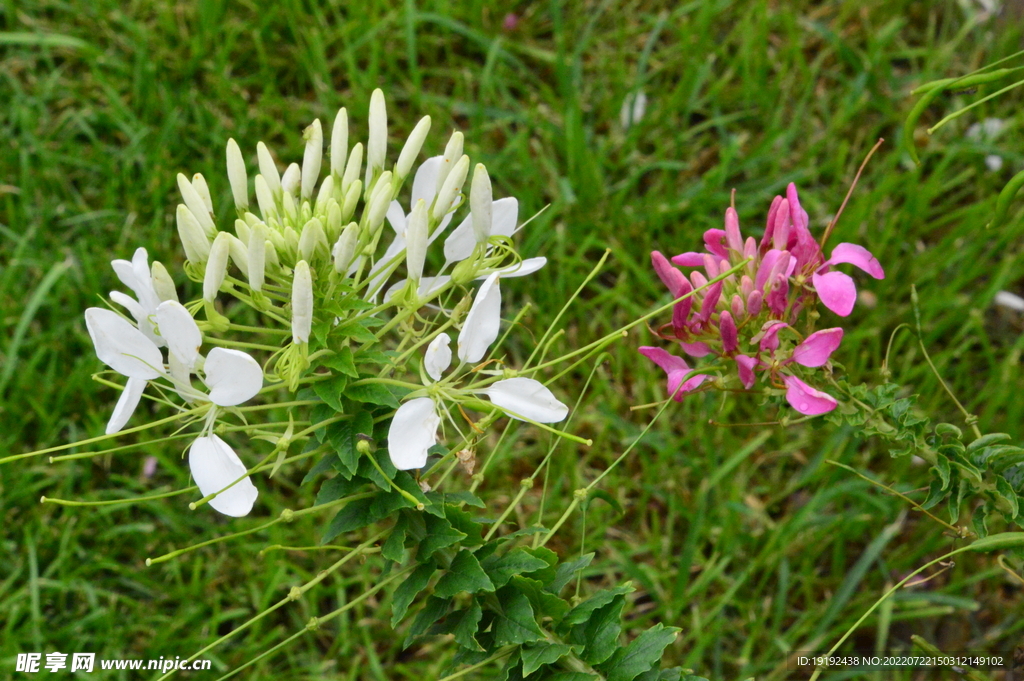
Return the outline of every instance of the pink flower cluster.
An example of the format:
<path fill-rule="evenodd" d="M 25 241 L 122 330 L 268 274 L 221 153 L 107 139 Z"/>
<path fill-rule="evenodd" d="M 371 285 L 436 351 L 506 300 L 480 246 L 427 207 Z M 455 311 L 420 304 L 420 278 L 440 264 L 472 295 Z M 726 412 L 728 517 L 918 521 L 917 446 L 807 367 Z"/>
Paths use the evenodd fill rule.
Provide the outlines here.
<path fill-rule="evenodd" d="M 808 214 L 801 207 L 796 187 L 790 183 L 785 197 L 776 196 L 769 209 L 765 233 L 759 243 L 752 237 L 743 238 L 735 208 L 726 209 L 724 230 L 711 228 L 704 235 L 706 252 L 686 252 L 669 259 L 656 250 L 651 255 L 654 270 L 678 302 L 673 307 L 672 320 L 655 330 L 660 337 L 677 342 L 686 354 L 696 358 L 712 355 L 736 364 L 738 378 L 745 389 L 753 388 L 758 370 L 775 385 L 786 390 L 786 399 L 794 409 L 808 416 L 832 411 L 837 403 L 831 396 L 810 386 L 798 376 L 796 366 L 813 369 L 825 366 L 842 339 L 842 328 L 822 329 L 802 339 L 794 327 L 803 312 L 812 309 L 819 299 L 824 307 L 845 318 L 852 312 L 858 294 L 852 277 L 833 268 L 840 264 L 852 264 L 879 280 L 885 273 L 876 258 L 859 244 L 838 243 L 827 260 L 808 228 Z M 710 376 L 693 372 L 684 359 L 657 347 L 641 347 L 639 351 L 667 372 L 669 391 L 677 401 L 703 383 Z M 739 265 L 742 269 L 708 286 L 710 281 Z M 689 277 L 675 266 L 704 269 L 691 271 Z M 753 354 L 742 351 L 745 344 L 753 348 Z"/>

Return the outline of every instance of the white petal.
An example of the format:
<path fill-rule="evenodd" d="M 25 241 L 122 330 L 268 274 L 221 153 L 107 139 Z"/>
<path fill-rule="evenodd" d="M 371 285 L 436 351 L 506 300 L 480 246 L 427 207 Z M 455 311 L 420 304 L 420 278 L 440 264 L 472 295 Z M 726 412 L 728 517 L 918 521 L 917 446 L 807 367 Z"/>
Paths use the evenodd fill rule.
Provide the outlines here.
<path fill-rule="evenodd" d="M 131 262 L 123 259 L 118 259 L 111 262 L 112 268 L 120 281 L 128 288 L 133 291 L 140 285 L 137 279 Z"/>
<path fill-rule="evenodd" d="M 545 257 L 536 257 L 523 260 L 519 263 L 497 270 L 502 278 L 512 278 L 525 276 L 537 271 L 546 265 L 547 261 Z M 485 278 L 478 276 L 478 280 Z"/>
<path fill-rule="evenodd" d="M 203 393 L 193 389 L 190 376 L 192 369 L 188 367 L 172 352 L 168 357 L 168 367 L 170 376 L 176 393 L 187 402 L 191 404 L 195 402 Z"/>
<path fill-rule="evenodd" d="M 404 236 L 406 228 L 406 216 L 401 205 L 397 200 L 393 200 L 389 206 L 385 216 L 388 222 L 397 235 Z"/>
<path fill-rule="evenodd" d="M 472 254 L 476 241 L 472 225 L 472 213 L 469 213 L 447 238 L 444 244 L 444 254 L 447 263 L 454 263 L 464 260 Z"/>
<path fill-rule="evenodd" d="M 427 159 L 420 165 L 413 180 L 410 205 L 414 206 L 419 199 L 423 199 L 429 207 L 436 195 L 438 173 L 444 158 L 443 156 L 436 156 Z"/>
<path fill-rule="evenodd" d="M 450 281 L 451 277 L 447 275 L 442 276 L 428 277 L 423 277 L 418 288 L 418 294 L 421 298 L 428 297 L 444 286 Z M 384 296 L 384 302 L 389 301 L 396 293 L 404 288 L 408 280 L 403 279 L 396 282 L 387 289 Z"/>
<path fill-rule="evenodd" d="M 440 380 L 442 374 L 451 365 L 452 353 L 450 346 L 450 338 L 447 333 L 441 333 L 429 344 L 425 352 L 424 361 L 424 366 L 428 375 L 435 381 Z"/>
<path fill-rule="evenodd" d="M 392 462 L 399 471 L 425 467 L 428 449 L 435 444 L 437 428 L 440 422 L 433 400 L 427 396 L 411 400 L 401 405 L 392 420 L 388 435 L 388 450 Z"/>
<path fill-rule="evenodd" d="M 115 407 L 106 427 L 105 434 L 109 435 L 119 432 L 130 418 L 139 403 L 145 387 L 148 382 L 144 379 L 130 377 L 127 382 Z"/>
<path fill-rule="evenodd" d="M 504 410 L 513 418 L 530 420 L 542 423 L 551 423 L 563 420 L 569 412 L 567 406 L 557 400 L 550 390 L 534 379 L 517 377 L 496 382 L 484 391 L 495 405 Z"/>
<path fill-rule="evenodd" d="M 475 363 L 484 357 L 489 347 L 496 339 L 499 333 L 501 298 L 498 275 L 494 273 L 483 283 L 477 293 L 472 306 L 464 322 L 458 340 L 458 356 L 462 362 Z"/>
<path fill-rule="evenodd" d="M 143 305 L 128 295 L 118 291 L 111 291 L 110 296 L 111 300 L 127 309 L 134 319 L 136 319 L 139 330 L 151 341 L 160 348 L 165 345 L 164 339 L 157 335 L 155 331 L 155 320 L 150 318 L 153 311 L 147 312 Z"/>
<path fill-rule="evenodd" d="M 367 290 L 368 294 L 367 298 L 375 301 L 380 289 L 386 281 L 386 271 L 389 265 L 393 266 L 400 261 L 398 258 L 399 254 L 406 249 L 406 241 L 404 233 L 396 235 L 394 239 L 388 247 L 382 257 L 374 263 L 369 272 L 368 279 Z"/>
<path fill-rule="evenodd" d="M 194 480 L 203 496 L 221 492 L 208 503 L 212 508 L 223 514 L 234 517 L 242 517 L 250 512 L 259 493 L 246 473 L 246 468 L 232 448 L 216 435 L 197 438 L 190 448 L 189 455 L 189 466 Z M 242 476 L 246 476 L 236 484 L 231 485 Z"/>
<path fill-rule="evenodd" d="M 100 360 L 122 375 L 148 380 L 162 376 L 163 360 L 159 348 L 138 329 L 113 311 L 100 308 L 88 308 L 85 315 L 87 328 L 93 341 L 96 353 Z"/>
<path fill-rule="evenodd" d="M 493 201 L 492 208 L 492 225 L 490 234 L 511 237 L 516 231 L 516 225 L 518 218 L 518 202 L 516 198 L 512 197 L 507 197 Z"/>
<path fill-rule="evenodd" d="M 199 349 L 202 344 L 202 335 L 196 323 L 186 308 L 176 301 L 166 301 L 157 306 L 156 317 L 160 332 L 167 343 L 169 351 L 181 364 L 189 370 L 193 368 Z"/>
<path fill-rule="evenodd" d="M 204 365 L 205 381 L 210 390 L 209 399 L 215 404 L 226 407 L 238 405 L 254 397 L 263 386 L 263 371 L 257 361 L 245 352 L 217 347 L 211 350 L 208 354 Z"/>

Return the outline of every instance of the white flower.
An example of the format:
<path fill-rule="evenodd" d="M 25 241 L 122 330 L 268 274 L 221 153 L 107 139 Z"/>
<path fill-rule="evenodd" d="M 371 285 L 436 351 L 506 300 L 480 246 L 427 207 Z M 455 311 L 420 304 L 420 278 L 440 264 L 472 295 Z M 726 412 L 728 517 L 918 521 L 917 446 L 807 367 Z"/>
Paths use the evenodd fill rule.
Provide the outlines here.
<path fill-rule="evenodd" d="M 454 263 L 466 259 L 472 254 L 477 242 L 477 237 L 474 228 L 474 214 L 472 210 L 447 238 L 444 245 L 445 258 L 447 263 Z M 490 202 L 490 219 L 487 237 L 494 236 L 502 236 L 511 237 L 517 231 L 516 224 L 518 216 L 518 201 L 513 197 L 507 197 Z"/>
<path fill-rule="evenodd" d="M 568 407 L 555 398 L 551 391 L 536 380 L 524 377 L 517 377 L 496 382 L 483 391 L 493 403 L 504 411 L 512 418 L 543 423 L 551 423 L 563 420 L 568 413 Z"/>
<path fill-rule="evenodd" d="M 426 397 L 413 399 L 401 405 L 394 415 L 389 429 L 388 438 L 389 457 L 397 469 L 406 470 L 421 468 L 426 464 L 429 448 L 435 444 L 437 431 L 440 421 L 433 399 Z"/>
<path fill-rule="evenodd" d="M 295 266 L 293 277 L 292 300 L 292 334 L 294 343 L 307 343 L 311 332 L 313 303 L 313 296 L 310 269 L 307 262 L 301 259 Z"/>
<path fill-rule="evenodd" d="M 203 496 L 218 493 L 209 503 L 213 509 L 223 514 L 234 517 L 241 517 L 250 513 L 259 492 L 247 474 L 247 469 L 232 448 L 215 434 L 197 438 L 189 449 L 189 464 L 192 475 Z"/>
<path fill-rule="evenodd" d="M 485 281 L 478 290 L 458 338 L 458 356 L 461 362 L 475 363 L 481 360 L 498 335 L 500 324 L 500 316 L 501 298 L 498 273 L 492 273 Z"/>
<path fill-rule="evenodd" d="M 450 347 L 450 338 L 447 333 L 441 333 L 429 344 L 425 352 L 424 361 L 424 366 L 427 373 L 434 381 L 440 380 L 442 374 L 451 365 L 452 353 Z"/>
<path fill-rule="evenodd" d="M 145 336 L 158 345 L 163 345 L 163 341 L 155 332 L 155 321 L 153 317 L 157 307 L 162 301 L 161 296 L 157 293 L 151 270 L 148 263 L 147 249 L 139 247 L 135 252 L 131 262 L 119 259 L 111 262 L 112 267 L 121 282 L 136 294 L 134 299 L 123 293 L 115 291 L 110 293 L 111 299 L 128 310 L 137 323 L 139 329 Z"/>

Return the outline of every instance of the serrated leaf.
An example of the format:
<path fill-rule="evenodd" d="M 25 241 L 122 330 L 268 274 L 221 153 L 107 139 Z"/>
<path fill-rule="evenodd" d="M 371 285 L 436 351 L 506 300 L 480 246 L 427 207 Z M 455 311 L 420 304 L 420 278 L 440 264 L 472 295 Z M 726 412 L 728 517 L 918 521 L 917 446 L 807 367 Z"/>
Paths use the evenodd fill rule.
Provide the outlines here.
<path fill-rule="evenodd" d="M 409 523 L 404 511 L 398 519 L 387 539 L 381 548 L 381 554 L 385 559 L 400 563 L 404 560 L 405 554 L 405 548 L 404 546 L 408 531 Z"/>
<path fill-rule="evenodd" d="M 585 622 L 573 626 L 570 635 L 570 643 L 584 647 L 581 657 L 585 662 L 594 665 L 599 664 L 607 660 L 618 648 L 617 642 L 621 629 L 620 619 L 625 600 L 623 595 L 617 595 L 611 602 L 593 611 Z"/>
<path fill-rule="evenodd" d="M 949 486 L 950 480 L 950 467 L 949 460 L 944 456 L 940 454 L 936 454 L 936 463 L 934 467 L 942 482 L 942 490 L 946 490 Z"/>
<path fill-rule="evenodd" d="M 484 649 L 475 637 L 482 617 L 482 610 L 480 605 L 474 598 L 469 608 L 463 610 L 458 613 L 453 613 L 453 617 L 458 614 L 458 618 L 451 630 L 456 642 L 464 648 L 475 651 L 483 651 Z"/>
<path fill-rule="evenodd" d="M 436 566 L 431 562 L 419 565 L 399 586 L 395 591 L 392 602 L 392 612 L 391 625 L 393 629 L 403 619 L 415 597 L 427 586 L 431 577 L 436 570 Z"/>
<path fill-rule="evenodd" d="M 528 677 L 542 666 L 553 663 L 570 653 L 572 649 L 568 644 L 542 642 L 537 644 L 523 647 L 521 651 L 521 655 L 524 676 Z"/>
<path fill-rule="evenodd" d="M 600 678 L 598 676 L 582 672 L 559 672 L 546 677 L 545 677 L 544 681 L 596 681 Z"/>
<path fill-rule="evenodd" d="M 408 647 L 412 640 L 426 632 L 432 624 L 445 615 L 450 605 L 450 599 L 430 596 L 427 600 L 424 606 L 417 614 L 410 627 L 410 632 L 404 643 L 403 648 Z"/>
<path fill-rule="evenodd" d="M 991 500 L 987 500 L 984 504 L 975 509 L 972 515 L 971 521 L 972 527 L 981 540 L 989 535 L 988 519 L 994 508 Z"/>
<path fill-rule="evenodd" d="M 527 597 L 517 590 L 507 587 L 498 595 L 502 610 L 497 613 L 494 621 L 495 645 L 500 646 L 512 644 L 521 644 L 541 640 L 544 636 L 535 619 L 534 612 Z"/>
<path fill-rule="evenodd" d="M 386 449 L 380 448 L 359 459 L 358 474 L 371 480 L 383 490 L 391 490 L 391 481 L 395 479 L 397 470 L 392 463 Z M 378 463 L 375 467 L 370 457 Z"/>
<path fill-rule="evenodd" d="M 516 548 L 500 556 L 492 555 L 482 562 L 482 566 L 495 586 L 500 588 L 509 582 L 514 575 L 528 574 L 549 567 L 548 563 L 543 559 L 529 553 L 522 548 Z"/>
<path fill-rule="evenodd" d="M 346 338 L 351 339 L 361 344 L 368 343 L 373 343 L 378 340 L 375 334 L 370 331 L 365 324 L 361 323 L 362 319 L 360 322 L 351 322 L 337 327 L 336 332 Z"/>
<path fill-rule="evenodd" d="M 463 545 L 470 546 L 476 546 L 483 543 L 482 537 L 483 525 L 473 520 L 470 514 L 453 506 L 446 506 L 445 509 L 446 518 L 455 529 L 466 535 Z"/>
<path fill-rule="evenodd" d="M 936 478 L 931 481 L 929 488 L 929 492 L 925 501 L 921 503 L 921 508 L 925 510 L 931 509 L 947 496 L 947 494 L 943 489 L 942 483 L 940 479 Z"/>
<path fill-rule="evenodd" d="M 353 354 L 350 348 L 346 346 L 339 350 L 336 354 L 321 360 L 322 364 L 352 378 L 360 378 L 355 364 Z"/>
<path fill-rule="evenodd" d="M 951 423 L 937 423 L 934 428 L 936 435 L 943 437 L 949 436 L 958 440 L 962 439 L 963 434 L 960 428 Z"/>
<path fill-rule="evenodd" d="M 632 592 L 635 590 L 631 585 L 621 585 L 611 589 L 603 590 L 598 592 L 593 596 L 574 607 L 567 615 L 564 620 L 564 624 L 579 624 L 587 621 L 591 616 L 594 611 L 607 605 L 619 597 Z"/>
<path fill-rule="evenodd" d="M 372 404 L 386 406 L 395 409 L 399 408 L 399 401 L 391 391 L 385 386 L 379 383 L 368 383 L 356 385 L 348 385 L 345 390 L 344 395 L 354 401 L 365 404 Z"/>
<path fill-rule="evenodd" d="M 337 456 L 336 452 L 329 451 L 309 470 L 302 480 L 301 484 L 306 484 L 321 475 L 333 469 Z M 312 438 L 310 442 L 316 442 Z"/>
<path fill-rule="evenodd" d="M 424 519 L 426 530 L 426 535 L 420 543 L 418 555 L 425 558 L 430 556 L 438 550 L 458 543 L 467 537 L 464 533 L 455 529 L 447 519 L 437 517 L 433 515 L 425 515 Z"/>
<path fill-rule="evenodd" d="M 544 583 L 536 579 L 517 575 L 511 579 L 510 584 L 528 597 L 535 611 L 540 617 L 549 616 L 557 623 L 562 620 L 571 607 L 569 603 L 544 588 Z"/>
<path fill-rule="evenodd" d="M 362 528 L 384 518 L 400 508 L 411 506 L 409 501 L 399 494 L 394 492 L 378 492 L 373 497 L 355 500 L 346 505 L 331 521 L 321 539 L 321 544 L 325 544 L 341 534 Z"/>
<path fill-rule="evenodd" d="M 557 595 L 565 585 L 572 580 L 577 572 L 585 568 L 590 564 L 594 557 L 595 553 L 588 553 L 575 560 L 557 566 L 555 579 L 544 588 L 549 591 Z"/>
<path fill-rule="evenodd" d="M 482 591 L 490 592 L 495 590 L 494 585 L 485 573 L 476 557 L 472 552 L 464 549 L 457 554 L 448 569 L 435 586 L 434 595 L 444 598 L 453 596 L 464 591 L 471 593 L 476 593 Z"/>
<path fill-rule="evenodd" d="M 339 475 L 324 482 L 319 491 L 316 498 L 315 505 L 319 505 L 335 501 L 356 493 L 366 485 L 367 480 L 356 477 L 349 480 Z"/>
<path fill-rule="evenodd" d="M 1011 439 L 1010 435 L 1003 433 L 989 433 L 981 436 L 970 443 L 967 447 L 967 453 L 971 454 L 979 450 Z"/>
<path fill-rule="evenodd" d="M 464 503 L 479 508 L 486 508 L 485 504 L 479 497 L 472 493 L 467 491 L 460 491 L 462 492 L 444 493 L 444 502 L 455 505 L 460 503 Z"/>
<path fill-rule="evenodd" d="M 323 422 L 336 416 L 338 412 L 329 405 L 325 403 L 320 403 L 313 406 L 310 415 L 310 420 L 311 424 L 322 424 Z M 323 442 L 326 437 L 326 431 L 328 424 L 317 425 L 314 434 L 319 442 Z"/>
<path fill-rule="evenodd" d="M 607 681 L 632 681 L 639 675 L 652 669 L 655 665 L 659 666 L 664 649 L 674 641 L 679 629 L 658 624 L 642 633 L 627 646 L 616 651 L 601 667 L 606 676 Z"/>
<path fill-rule="evenodd" d="M 373 416 L 367 411 L 358 411 L 349 419 L 330 424 L 327 429 L 328 438 L 338 457 L 337 470 L 349 477 L 358 470 L 360 455 L 356 447 L 360 434 L 372 434 L 373 424 Z"/>
<path fill-rule="evenodd" d="M 313 384 L 313 389 L 316 395 L 338 413 L 345 411 L 341 400 L 348 381 L 347 377 L 343 375 L 338 375 L 326 380 L 320 380 Z"/>
<path fill-rule="evenodd" d="M 1018 496 L 1011 486 L 1010 483 L 1000 476 L 996 476 L 996 489 L 998 494 L 1010 505 L 1012 513 L 1010 517 L 1012 519 L 1017 517 L 1019 513 L 1019 505 Z"/>
<path fill-rule="evenodd" d="M 620 516 L 624 514 L 624 510 L 620 503 L 610 494 L 607 491 L 599 489 L 595 489 L 590 492 L 588 500 L 588 504 L 595 499 L 601 499 L 610 505 L 616 512 Z"/>

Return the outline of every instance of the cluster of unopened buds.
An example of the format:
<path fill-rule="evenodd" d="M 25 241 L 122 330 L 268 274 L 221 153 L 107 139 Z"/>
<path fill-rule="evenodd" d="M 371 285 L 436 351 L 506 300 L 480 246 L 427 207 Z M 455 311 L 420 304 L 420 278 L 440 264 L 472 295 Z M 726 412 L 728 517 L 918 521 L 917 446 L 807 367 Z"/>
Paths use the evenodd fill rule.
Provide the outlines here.
<path fill-rule="evenodd" d="M 125 427 L 149 384 L 160 396 L 151 398 L 168 405 L 172 392 L 186 404 L 173 404 L 185 419 L 202 420 L 202 430 L 188 451 L 192 477 L 213 508 L 234 517 L 248 514 L 258 493 L 237 453 L 216 432 L 218 417 L 234 411 L 245 425 L 231 429 L 245 432 L 249 426 L 236 405 L 285 387 L 294 394 L 303 382 L 328 376 L 319 360 L 334 356 L 356 340 L 314 334 L 317 323 L 327 329 L 377 316 L 382 329 L 372 342 L 382 342 L 386 331 L 398 332 L 391 346 L 406 361 L 427 344 L 421 377 L 424 388 L 413 390 L 393 418 L 387 445 L 393 463 L 399 470 L 424 467 L 448 401 L 479 408 L 481 394 L 510 417 L 546 424 L 564 419 L 568 409 L 542 384 L 506 368 L 473 366 L 485 358 L 498 335 L 501 305 L 500 279 L 526 275 L 544 266 L 545 258 L 520 259 L 509 238 L 519 229 L 516 198 L 493 199 L 489 176 L 482 163 L 474 167 L 468 199 L 470 212 L 444 239 L 444 265 L 435 276 L 423 276 L 428 248 L 443 233 L 467 197 L 461 192 L 471 169 L 460 132 L 453 133 L 443 154 L 423 161 L 413 177 L 408 212 L 398 199 L 429 131 L 429 116 L 418 122 L 390 170 L 386 166 L 387 118 L 383 94 L 378 89 L 370 99 L 368 142 L 350 147 L 347 111 L 341 108 L 331 130 L 328 173 L 320 180 L 325 140 L 319 119 L 306 129 L 302 164 L 291 163 L 282 174 L 264 143 L 256 145 L 258 172 L 253 184 L 259 215 L 250 210 L 250 185 L 244 157 L 233 139 L 227 143 L 226 168 L 236 213 L 233 233 L 217 228 L 211 194 L 203 175 L 177 176 L 183 203 L 176 208 L 177 228 L 186 256 L 185 273 L 202 286 L 202 298 L 182 305 L 168 270 L 139 247 L 131 262 L 116 259 L 112 264 L 117 276 L 136 296 L 113 291 L 109 299 L 129 312 L 134 322 L 113 309 L 89 308 L 85 317 L 99 359 L 128 380 L 105 430 L 109 436 Z M 268 332 L 281 339 L 264 366 L 242 349 L 266 346 L 218 338 L 227 331 Z M 233 323 L 234 312 L 217 307 L 218 294 L 226 294 L 258 312 L 266 327 L 254 328 Z M 402 360 L 358 374 L 365 384 L 403 367 Z M 452 356 L 445 328 L 458 329 L 458 367 L 445 378 Z M 390 243 L 378 257 L 378 243 L 390 232 Z M 474 297 L 465 288 L 477 280 L 483 281 Z M 287 433 L 275 439 L 286 449 L 292 428 Z M 204 343 L 214 346 L 204 356 L 200 351 Z M 404 265 L 404 278 L 393 277 Z"/>
<path fill-rule="evenodd" d="M 651 254 L 654 270 L 676 300 L 672 308 L 672 321 L 655 329 L 658 337 L 676 342 L 685 354 L 693 358 L 714 357 L 717 361 L 699 370 L 691 369 L 684 358 L 657 347 L 643 346 L 638 350 L 668 373 L 668 392 L 679 402 L 684 394 L 705 385 L 726 385 L 734 375 L 745 390 L 753 389 L 760 375 L 773 388 L 784 389 L 787 402 L 800 413 L 810 416 L 825 413 L 837 407 L 836 399 L 806 382 L 813 369 L 829 368 L 829 358 L 842 341 L 843 328 L 834 327 L 802 335 L 795 327 L 803 320 L 808 327 L 817 317 L 816 302 L 843 318 L 851 314 L 858 294 L 852 277 L 834 268 L 839 264 L 852 264 L 877 279 L 885 277 L 880 263 L 863 246 L 840 242 L 826 259 L 822 250 L 828 230 L 819 244 L 810 233 L 808 215 L 801 206 L 795 184 L 789 184 L 785 197 L 776 196 L 769 209 L 765 231 L 759 243 L 752 236 L 743 238 L 734 206 L 725 211 L 725 229 L 709 229 L 704 235 L 706 252 L 685 252 L 669 259 L 656 250 Z M 694 268 L 688 277 L 677 267 Z M 722 370 L 734 363 L 736 374 Z"/>

